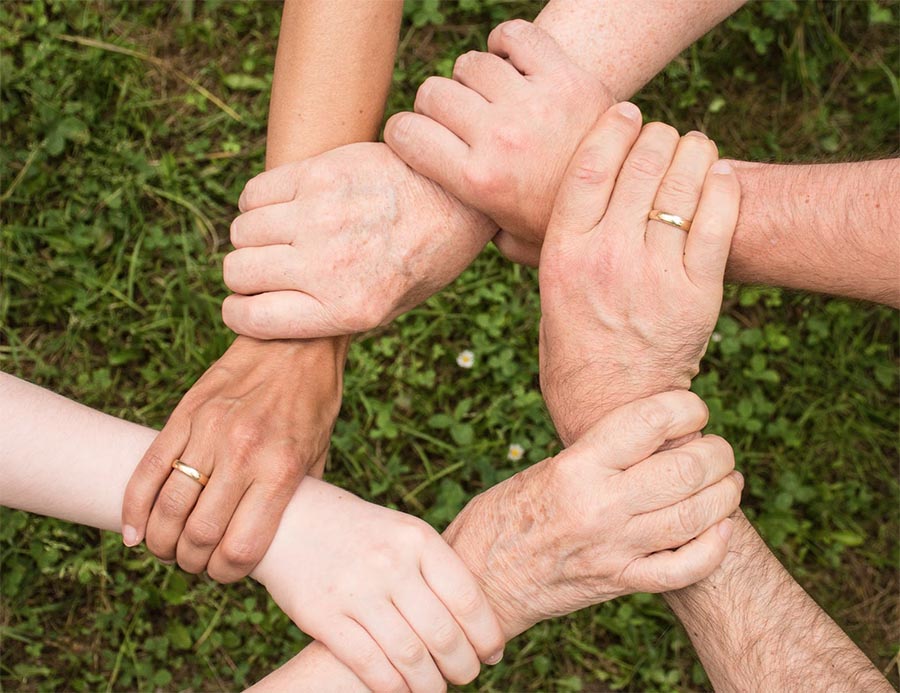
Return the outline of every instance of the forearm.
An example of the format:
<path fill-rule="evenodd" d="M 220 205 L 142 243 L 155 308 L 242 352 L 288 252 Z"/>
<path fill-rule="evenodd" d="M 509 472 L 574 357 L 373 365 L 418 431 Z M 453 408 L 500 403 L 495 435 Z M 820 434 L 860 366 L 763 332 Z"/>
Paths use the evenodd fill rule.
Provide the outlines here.
<path fill-rule="evenodd" d="M 355 0 L 286 0 L 284 7 L 275 68 L 269 117 L 266 159 L 267 169 L 304 159 L 345 144 L 373 140 L 377 136 L 390 83 L 397 45 L 402 6 L 400 0 L 381 0 L 377 2 L 359 2 Z"/>
<path fill-rule="evenodd" d="M 367 3 L 354 0 L 286 0 L 280 28 L 267 130 L 266 169 L 307 158 L 346 144 L 374 140 L 378 133 L 390 84 L 397 45 L 402 3 L 396 0 Z M 327 369 L 336 359 L 339 371 L 343 369 L 349 337 L 294 342 L 262 342 L 266 351 L 274 354 L 302 350 L 302 358 L 318 360 Z M 240 335 L 234 347 L 248 350 L 260 341 Z"/>
<path fill-rule="evenodd" d="M 742 514 L 737 512 L 728 557 L 710 578 L 682 590 L 665 595 L 668 603 L 685 626 L 716 691 L 800 690 L 833 691 L 890 691 L 891 687 L 861 651 L 788 573 Z"/>
<path fill-rule="evenodd" d="M 615 101 L 628 99 L 670 62 L 676 55 L 743 5 L 746 0 L 631 0 L 624 2 L 617 0 L 551 0 L 535 20 L 536 24 L 553 36 L 575 62 L 601 79 Z"/>
<path fill-rule="evenodd" d="M 796 289 L 841 295 L 900 306 L 900 215 L 894 203 L 900 196 L 900 160 L 892 159 L 871 162 L 813 165 L 780 165 L 733 162 L 741 183 L 742 193 L 741 211 L 728 265 L 728 278 L 735 282 L 768 284 Z"/>

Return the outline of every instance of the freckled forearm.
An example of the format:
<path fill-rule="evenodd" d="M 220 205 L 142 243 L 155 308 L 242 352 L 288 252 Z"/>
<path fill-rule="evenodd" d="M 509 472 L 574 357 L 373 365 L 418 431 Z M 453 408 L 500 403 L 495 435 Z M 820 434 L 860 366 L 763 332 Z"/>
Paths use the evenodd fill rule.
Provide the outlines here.
<path fill-rule="evenodd" d="M 762 283 L 796 289 L 841 295 L 900 306 L 900 216 L 894 203 L 900 196 L 900 159 L 857 163 L 813 165 L 780 165 L 734 162 L 742 187 L 741 211 L 728 265 L 728 279 L 742 283 Z"/>

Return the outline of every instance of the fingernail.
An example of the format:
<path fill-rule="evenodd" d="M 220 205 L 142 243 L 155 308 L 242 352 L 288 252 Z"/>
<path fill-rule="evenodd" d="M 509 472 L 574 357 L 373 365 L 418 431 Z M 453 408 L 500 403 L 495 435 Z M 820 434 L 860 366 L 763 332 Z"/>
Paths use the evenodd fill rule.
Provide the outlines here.
<path fill-rule="evenodd" d="M 718 531 L 720 535 L 725 542 L 729 541 L 733 533 L 734 524 L 731 519 L 724 519 L 718 526 Z"/>
<path fill-rule="evenodd" d="M 485 660 L 485 664 L 492 666 L 498 664 L 502 660 L 503 656 L 503 652 L 501 651 L 490 656 Z"/>
<path fill-rule="evenodd" d="M 736 479 L 741 488 L 743 488 L 745 484 L 745 480 L 744 477 L 740 471 L 734 470 L 732 473 L 736 475 Z"/>
<path fill-rule="evenodd" d="M 630 102 L 624 102 L 617 105 L 617 112 L 628 119 L 635 121 L 641 121 L 641 113 L 639 108 L 634 104 Z"/>
<path fill-rule="evenodd" d="M 711 168 L 711 172 L 715 174 L 722 175 L 728 175 L 732 173 L 733 169 L 729 162 L 724 160 L 718 160 Z"/>
<path fill-rule="evenodd" d="M 140 537 L 136 528 L 130 525 L 124 525 L 122 529 L 123 542 L 125 546 L 130 547 L 137 545 L 140 541 Z"/>
<path fill-rule="evenodd" d="M 705 140 L 709 139 L 706 134 L 700 131 L 694 130 L 687 133 L 686 132 L 686 136 L 696 137 Z"/>
<path fill-rule="evenodd" d="M 159 559 L 161 563 L 166 564 L 164 565 L 170 566 L 175 564 L 175 560 L 169 560 Z"/>

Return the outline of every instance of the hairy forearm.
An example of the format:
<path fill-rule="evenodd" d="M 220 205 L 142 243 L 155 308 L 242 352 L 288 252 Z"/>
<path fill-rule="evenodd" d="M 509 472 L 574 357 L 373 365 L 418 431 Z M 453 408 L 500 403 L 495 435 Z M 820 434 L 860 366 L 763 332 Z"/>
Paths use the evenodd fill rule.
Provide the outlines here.
<path fill-rule="evenodd" d="M 780 165 L 733 162 L 741 183 L 742 193 L 741 211 L 729 261 L 728 275 L 731 280 L 743 283 L 761 283 L 864 299 L 900 307 L 900 215 L 894 203 L 900 196 L 900 159 L 868 162 L 812 165 Z"/>
<path fill-rule="evenodd" d="M 891 691 L 891 687 L 861 651 L 788 573 L 742 514 L 735 514 L 735 527 L 728 556 L 715 574 L 697 584 L 666 596 L 668 603 L 683 622 L 716 691 L 808 690 L 825 691 Z"/>
<path fill-rule="evenodd" d="M 613 0 L 551 0 L 534 22 L 552 35 L 575 62 L 601 79 L 615 100 L 628 99 L 670 62 L 676 55 L 743 5 L 746 0 L 631 0 L 624 2 Z"/>

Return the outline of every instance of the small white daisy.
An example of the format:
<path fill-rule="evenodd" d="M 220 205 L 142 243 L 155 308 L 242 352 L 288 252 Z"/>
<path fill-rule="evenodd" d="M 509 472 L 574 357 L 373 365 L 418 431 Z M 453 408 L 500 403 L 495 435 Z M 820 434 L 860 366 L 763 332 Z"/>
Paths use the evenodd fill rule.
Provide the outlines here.
<path fill-rule="evenodd" d="M 459 367 L 466 369 L 471 369 L 474 365 L 475 357 L 474 353 L 470 350 L 463 350 L 457 357 L 456 361 Z"/>
<path fill-rule="evenodd" d="M 715 332 L 713 332 L 711 336 L 711 341 L 715 343 L 721 342 L 723 337 L 722 337 L 721 333 Z"/>
<path fill-rule="evenodd" d="M 507 459 L 511 461 L 517 461 L 521 460 L 524 455 L 525 450 L 522 446 L 516 443 L 514 443 L 509 446 L 508 450 Z"/>

